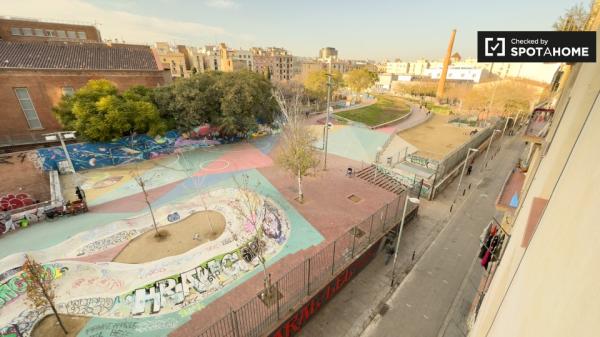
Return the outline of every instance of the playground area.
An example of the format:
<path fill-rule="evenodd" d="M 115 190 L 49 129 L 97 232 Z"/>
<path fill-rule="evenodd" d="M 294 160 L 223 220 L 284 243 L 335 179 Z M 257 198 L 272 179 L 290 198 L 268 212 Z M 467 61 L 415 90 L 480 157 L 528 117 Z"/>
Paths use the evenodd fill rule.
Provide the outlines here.
<path fill-rule="evenodd" d="M 318 246 L 347 232 L 349 228 L 379 209 L 397 196 L 357 179 L 350 185 L 344 173 L 347 165 L 358 165 L 356 161 L 330 153 L 328 170 L 305 179 L 306 204 L 295 202 L 296 180 L 273 163 L 277 136 L 268 136 L 245 142 L 178 152 L 143 161 L 91 169 L 60 177 L 64 197 L 75 198 L 74 186 L 83 187 L 89 207 L 89 213 L 43 220 L 26 228 L 4 234 L 0 246 L 0 336 L 10 336 L 14 323 L 25 336 L 52 336 L 57 327 L 48 310 L 33 309 L 26 302 L 26 291 L 21 282 L 20 269 L 26 253 L 42 264 L 55 281 L 57 308 L 73 328 L 69 336 L 97 337 L 106 336 L 164 336 L 188 322 L 196 312 L 215 317 L 222 314 L 222 302 L 237 308 L 256 294 L 257 285 L 262 283 L 261 263 L 251 247 L 260 246 L 270 273 L 275 277 L 284 273 Z M 136 181 L 137 176 L 144 180 L 159 232 L 167 232 L 166 236 L 158 238 L 142 191 Z M 253 242 L 254 227 L 263 226 L 265 235 L 260 242 Z M 252 193 L 252 207 L 248 206 L 243 186 L 245 178 Z M 361 196 L 360 207 L 353 207 L 355 202 L 345 197 L 352 194 Z"/>

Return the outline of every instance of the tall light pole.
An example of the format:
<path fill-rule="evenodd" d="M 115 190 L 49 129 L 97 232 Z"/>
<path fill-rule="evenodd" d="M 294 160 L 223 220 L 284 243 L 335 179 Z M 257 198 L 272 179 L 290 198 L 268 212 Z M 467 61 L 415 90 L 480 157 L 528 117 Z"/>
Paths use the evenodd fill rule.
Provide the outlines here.
<path fill-rule="evenodd" d="M 501 139 L 503 139 L 504 135 L 508 125 L 509 119 L 510 121 L 512 118 L 513 122 L 515 119 L 513 117 L 509 116 L 506 120 L 505 125 L 502 132 Z M 498 151 L 502 148 L 502 141 L 499 146 Z"/>
<path fill-rule="evenodd" d="M 491 145 L 493 141 L 494 136 L 496 133 L 497 132 L 501 132 L 501 130 L 497 129 L 495 129 L 492 134 L 490 138 L 490 141 L 487 147 L 483 162 L 483 163 L 480 170 L 482 173 L 484 169 L 487 164 L 487 160 Z"/>
<path fill-rule="evenodd" d="M 406 194 L 403 212 L 400 226 L 395 249 L 394 256 L 392 271 L 391 283 L 391 287 L 393 287 L 395 283 L 396 269 L 397 258 L 398 254 L 401 237 L 405 221 L 406 211 L 409 201 L 415 204 L 419 204 L 420 202 L 419 198 L 409 197 L 408 195 L 408 191 L 406 191 L 407 195 Z"/>
<path fill-rule="evenodd" d="M 455 201 L 458 195 L 464 174 L 471 152 L 477 152 L 480 150 L 473 148 L 469 148 L 466 158 L 464 162 L 458 185 L 456 190 L 454 199 Z"/>
<path fill-rule="evenodd" d="M 75 174 L 75 169 L 70 156 L 67 148 L 65 144 L 64 139 L 75 139 L 75 135 L 76 131 L 59 131 L 54 133 L 43 134 L 43 135 L 47 141 L 54 141 L 59 140 L 61 144 L 63 150 L 65 154 L 66 159 L 70 167 L 71 172 Z"/>
<path fill-rule="evenodd" d="M 328 133 L 330 116 L 331 104 L 330 98 L 331 92 L 331 79 L 332 75 L 331 70 L 331 58 L 329 58 L 329 61 L 327 77 L 328 77 L 327 82 L 327 95 L 326 118 L 325 128 L 324 143 L 324 165 L 323 169 L 326 170 L 327 168 L 327 164 L 328 142 Z"/>

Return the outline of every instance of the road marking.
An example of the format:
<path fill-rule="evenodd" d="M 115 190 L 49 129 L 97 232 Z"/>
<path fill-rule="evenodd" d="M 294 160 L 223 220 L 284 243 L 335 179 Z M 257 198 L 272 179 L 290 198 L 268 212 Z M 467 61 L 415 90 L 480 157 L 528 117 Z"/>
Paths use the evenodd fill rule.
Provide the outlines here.
<path fill-rule="evenodd" d="M 430 318 L 426 315 L 423 315 L 424 318 L 428 320 Z"/>

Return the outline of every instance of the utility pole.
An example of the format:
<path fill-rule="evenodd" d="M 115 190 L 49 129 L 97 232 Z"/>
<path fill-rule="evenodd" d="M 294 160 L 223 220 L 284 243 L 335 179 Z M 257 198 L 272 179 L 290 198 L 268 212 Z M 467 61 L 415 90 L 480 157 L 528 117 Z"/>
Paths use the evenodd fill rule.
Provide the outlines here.
<path fill-rule="evenodd" d="M 329 58 L 328 70 L 327 77 L 328 77 L 327 82 L 327 94 L 326 117 L 325 127 L 324 144 L 324 165 L 323 170 L 327 170 L 327 165 L 328 143 L 328 133 L 330 117 L 331 101 L 330 97 L 331 93 L 331 79 L 332 75 L 331 70 L 331 58 Z"/>
<path fill-rule="evenodd" d="M 469 157 L 472 151 L 473 152 L 478 152 L 479 150 L 475 148 L 469 148 L 463 166 L 460 177 L 455 194 L 454 201 L 456 201 L 464 175 L 466 167 L 468 163 Z"/>
<path fill-rule="evenodd" d="M 75 131 L 59 131 L 42 135 L 49 141 L 54 141 L 58 139 L 60 142 L 65 155 L 65 157 L 70 167 L 71 172 L 75 174 L 75 169 L 70 156 L 68 150 L 64 141 L 64 139 L 75 139 Z"/>
<path fill-rule="evenodd" d="M 494 136 L 496 133 L 497 132 L 502 132 L 498 129 L 494 129 L 490 138 L 490 141 L 487 147 L 483 162 L 480 170 L 482 173 L 485 168 L 487 164 L 487 160 L 490 148 L 493 141 Z"/>

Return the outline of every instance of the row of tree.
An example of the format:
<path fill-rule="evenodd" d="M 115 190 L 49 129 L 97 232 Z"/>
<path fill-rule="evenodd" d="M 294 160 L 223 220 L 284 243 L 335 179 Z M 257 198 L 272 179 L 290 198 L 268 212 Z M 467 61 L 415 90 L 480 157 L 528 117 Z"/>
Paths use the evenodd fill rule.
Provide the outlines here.
<path fill-rule="evenodd" d="M 107 141 L 134 133 L 146 133 L 153 136 L 164 133 L 168 129 L 175 128 L 182 132 L 187 132 L 200 125 L 208 123 L 219 128 L 220 132 L 225 135 L 246 134 L 257 129 L 259 124 L 272 124 L 279 110 L 277 103 L 272 94 L 273 87 L 270 81 L 256 73 L 242 71 L 229 73 L 215 72 L 196 74 L 189 78 L 179 79 L 171 85 L 157 88 L 151 88 L 136 86 L 120 93 L 114 84 L 106 80 L 92 80 L 72 95 L 64 96 L 54 109 L 55 114 L 65 129 L 76 130 L 78 134 L 91 141 Z"/>

